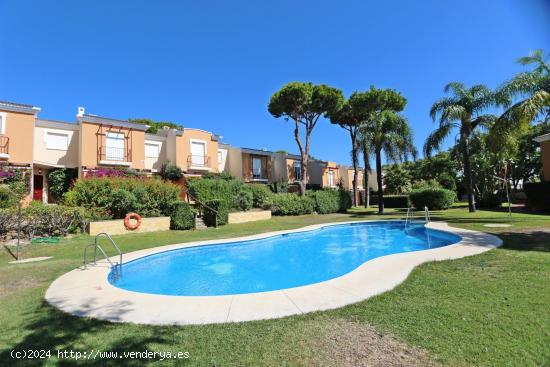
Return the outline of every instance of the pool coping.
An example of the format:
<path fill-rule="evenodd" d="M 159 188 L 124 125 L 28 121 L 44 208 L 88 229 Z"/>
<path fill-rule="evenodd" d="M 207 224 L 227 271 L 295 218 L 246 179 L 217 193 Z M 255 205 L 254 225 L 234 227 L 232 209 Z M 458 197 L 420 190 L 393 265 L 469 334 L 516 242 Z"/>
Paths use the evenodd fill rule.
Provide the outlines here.
<path fill-rule="evenodd" d="M 429 222 L 426 227 L 455 234 L 462 238 L 458 243 L 432 249 L 387 255 L 369 260 L 354 270 L 342 276 L 318 283 L 288 289 L 248 294 L 213 296 L 176 296 L 139 293 L 118 288 L 110 284 L 107 279 L 110 269 L 108 262 L 104 260 L 85 269 L 77 268 L 57 278 L 46 291 L 45 300 L 51 305 L 65 312 L 76 316 L 96 318 L 106 321 L 156 325 L 178 325 L 207 324 L 248 321 L 277 318 L 317 311 L 333 309 L 359 302 L 392 289 L 403 282 L 415 267 L 426 262 L 461 258 L 482 253 L 501 245 L 501 238 L 485 233 L 452 227 L 444 222 Z M 362 220 L 316 224 L 292 230 L 277 231 L 242 237 L 190 242 L 145 249 L 124 254 L 124 263 L 155 253 L 190 247 L 259 239 L 285 234 L 315 230 L 329 226 L 356 223 L 380 222 L 385 220 Z M 119 261 L 114 256 L 112 262 Z"/>

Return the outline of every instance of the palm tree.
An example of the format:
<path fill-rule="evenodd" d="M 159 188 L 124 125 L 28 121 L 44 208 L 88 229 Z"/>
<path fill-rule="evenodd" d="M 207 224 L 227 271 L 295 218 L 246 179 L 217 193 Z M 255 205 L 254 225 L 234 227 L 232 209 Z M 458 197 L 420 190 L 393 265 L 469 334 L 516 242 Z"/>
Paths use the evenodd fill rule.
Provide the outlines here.
<path fill-rule="evenodd" d="M 405 117 L 394 111 L 387 109 L 377 113 L 373 114 L 371 119 L 360 128 L 362 146 L 370 147 L 371 153 L 375 156 L 378 192 L 378 213 L 382 215 L 384 211 L 383 190 L 382 163 L 382 151 L 390 161 L 400 161 L 405 160 L 409 155 L 416 156 L 416 152 L 412 140 L 412 132 Z M 367 166 L 367 160 L 364 165 Z"/>
<path fill-rule="evenodd" d="M 510 99 L 518 98 L 520 100 L 507 109 L 498 121 L 510 127 L 517 127 L 518 123 L 521 127 L 526 127 L 536 118 L 541 117 L 544 122 L 550 122 L 550 66 L 547 61 L 549 56 L 545 57 L 542 50 L 535 50 L 528 55 L 517 60 L 521 65 L 535 65 L 534 69 L 530 71 L 521 73 L 516 76 L 502 85 L 497 92 L 501 99 Z"/>
<path fill-rule="evenodd" d="M 486 109 L 497 104 L 498 101 L 496 95 L 484 85 L 475 85 L 470 88 L 459 82 L 453 82 L 445 85 L 444 92 L 451 95 L 439 100 L 433 104 L 430 110 L 430 116 L 435 123 L 439 116 L 439 127 L 429 135 L 424 146 L 424 154 L 429 157 L 433 150 L 438 150 L 445 139 L 455 127 L 459 129 L 459 137 L 458 142 L 462 155 L 465 181 L 467 189 L 469 210 L 471 212 L 475 212 L 475 204 L 473 190 L 473 186 L 470 162 L 469 141 L 472 134 L 477 127 L 487 127 L 493 124 L 497 119 L 494 115 L 486 114 L 482 114 Z"/>

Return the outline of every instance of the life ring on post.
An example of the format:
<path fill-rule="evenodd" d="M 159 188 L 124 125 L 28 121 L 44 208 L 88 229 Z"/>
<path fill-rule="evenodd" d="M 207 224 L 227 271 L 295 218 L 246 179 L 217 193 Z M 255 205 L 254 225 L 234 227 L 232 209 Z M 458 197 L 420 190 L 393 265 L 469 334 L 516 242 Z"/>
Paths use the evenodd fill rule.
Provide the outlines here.
<path fill-rule="evenodd" d="M 132 212 L 127 214 L 124 220 L 124 224 L 127 229 L 132 230 L 139 228 L 142 219 L 140 215 Z M 136 220 L 134 224 L 130 223 L 131 218 L 132 219 Z"/>

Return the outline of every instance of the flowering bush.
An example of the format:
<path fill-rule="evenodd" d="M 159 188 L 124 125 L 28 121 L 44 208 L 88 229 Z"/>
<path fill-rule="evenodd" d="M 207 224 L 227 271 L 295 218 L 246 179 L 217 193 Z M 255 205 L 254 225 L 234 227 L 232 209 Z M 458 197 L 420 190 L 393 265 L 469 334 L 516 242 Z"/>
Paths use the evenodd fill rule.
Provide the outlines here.
<path fill-rule="evenodd" d="M 97 168 L 99 169 L 92 170 L 87 172 L 86 178 L 90 178 L 97 177 L 95 178 L 114 177 L 136 177 L 140 175 L 137 171 L 130 169 L 105 168 Z"/>

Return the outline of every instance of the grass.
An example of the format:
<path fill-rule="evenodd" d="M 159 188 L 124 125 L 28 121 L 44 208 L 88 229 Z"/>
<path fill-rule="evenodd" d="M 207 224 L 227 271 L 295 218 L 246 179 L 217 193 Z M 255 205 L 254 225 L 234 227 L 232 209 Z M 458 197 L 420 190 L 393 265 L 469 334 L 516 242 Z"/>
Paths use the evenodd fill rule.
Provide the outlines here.
<path fill-rule="evenodd" d="M 495 232 L 506 244 L 501 248 L 476 256 L 458 260 L 430 263 L 418 267 L 404 283 L 392 291 L 365 301 L 336 310 L 290 317 L 282 319 L 233 324 L 179 327 L 156 327 L 126 324 L 115 324 L 70 316 L 48 306 L 43 301 L 44 292 L 55 278 L 80 265 L 83 246 L 91 240 L 86 235 L 63 240 L 57 245 L 29 245 L 23 252 L 24 256 L 53 256 L 53 260 L 23 265 L 8 265 L 9 256 L 6 251 L 0 257 L 0 365 L 71 365 L 74 361 L 54 358 L 42 361 L 12 360 L 9 353 L 13 349 L 49 349 L 57 356 L 57 349 L 136 351 L 189 351 L 190 357 L 184 365 L 211 366 L 233 366 L 356 365 L 358 361 L 372 360 L 387 361 L 388 353 L 401 348 L 398 364 L 406 364 L 406 355 L 426 355 L 426 359 L 414 359 L 419 366 L 432 362 L 455 366 L 472 365 L 498 366 L 505 365 L 550 365 L 550 281 L 550 216 L 525 213 L 514 214 L 511 228 L 487 228 L 482 225 L 489 223 L 507 223 L 507 211 L 481 211 L 471 214 L 461 206 L 444 211 L 431 213 L 433 220 L 445 220 L 458 227 Z M 284 229 L 296 228 L 316 223 L 379 218 L 372 210 L 353 208 L 348 215 L 340 214 L 318 216 L 278 217 L 265 221 L 235 225 L 195 232 L 189 231 L 126 235 L 115 238 L 125 252 L 172 243 L 237 236 Z M 142 360 L 79 361 L 80 364 L 121 365 L 136 366 L 144 364 Z M 403 218 L 404 211 L 388 209 L 383 218 Z M 182 361 L 157 361 L 156 365 L 180 365 Z"/>

